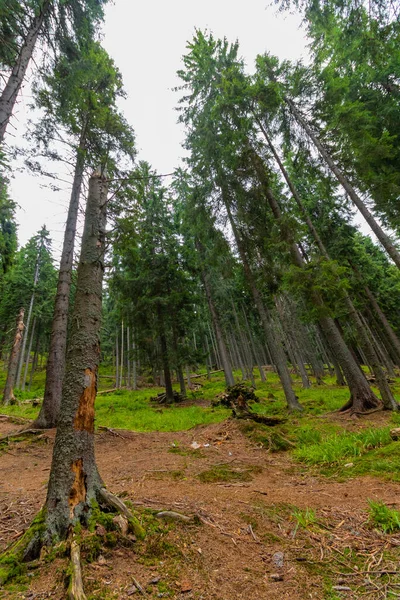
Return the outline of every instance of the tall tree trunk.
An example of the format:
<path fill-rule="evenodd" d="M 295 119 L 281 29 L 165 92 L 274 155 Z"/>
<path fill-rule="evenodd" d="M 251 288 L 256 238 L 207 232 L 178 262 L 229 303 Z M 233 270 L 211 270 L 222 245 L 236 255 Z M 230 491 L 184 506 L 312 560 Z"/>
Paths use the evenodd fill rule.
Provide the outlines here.
<path fill-rule="evenodd" d="M 3 395 L 2 404 L 7 405 L 15 400 L 13 392 L 18 366 L 24 327 L 24 309 L 21 308 L 18 315 L 15 336 L 9 359 L 7 377 L 6 383 Z"/>
<path fill-rule="evenodd" d="M 33 18 L 24 40 L 15 64 L 0 97 L 0 145 L 3 143 L 5 132 L 14 108 L 16 100 L 26 74 L 27 69 L 35 47 L 39 33 L 45 18 L 49 12 L 53 3 L 52 0 L 45 0 L 41 6 L 37 15 Z"/>
<path fill-rule="evenodd" d="M 390 389 L 384 372 L 380 364 L 379 359 L 375 351 L 371 340 L 361 321 L 352 301 L 348 293 L 345 291 L 344 301 L 355 326 L 360 343 L 367 360 L 373 369 L 376 377 L 377 382 L 385 407 L 389 409 L 397 410 L 398 406 Z M 310 218 L 298 192 L 287 172 L 266 131 L 258 119 L 258 123 L 281 171 L 287 184 L 295 199 L 304 220 L 322 255 L 328 260 L 330 260 L 328 252 Z"/>
<path fill-rule="evenodd" d="M 51 428 L 56 426 L 59 412 L 62 393 L 62 385 L 65 368 L 65 359 L 67 342 L 68 320 L 74 249 L 79 203 L 83 179 L 85 159 L 84 154 L 85 148 L 86 124 L 82 132 L 77 157 L 66 225 L 55 300 L 49 351 L 46 369 L 46 379 L 43 403 L 39 414 L 34 424 L 35 428 Z"/>
<path fill-rule="evenodd" d="M 120 358 L 120 375 L 119 380 L 120 382 L 120 386 L 123 387 L 124 383 L 124 324 L 122 319 L 121 328 L 121 337 Z"/>
<path fill-rule="evenodd" d="M 223 191 L 224 197 L 224 203 L 227 210 L 229 221 L 231 225 L 243 267 L 246 279 L 253 296 L 254 301 L 262 323 L 273 362 L 277 370 L 282 385 L 289 410 L 303 410 L 292 388 L 292 382 L 289 371 L 285 354 L 280 342 L 276 337 L 268 310 L 264 303 L 260 293 L 256 285 L 252 271 L 249 264 L 245 250 L 230 208 L 230 204 L 226 196 L 226 192 Z"/>
<path fill-rule="evenodd" d="M 158 325 L 161 353 L 161 358 L 163 366 L 164 382 L 165 387 L 166 391 L 166 402 L 170 403 L 174 402 L 174 398 L 171 375 L 167 342 L 164 320 L 163 310 L 159 302 L 157 306 Z"/>
<path fill-rule="evenodd" d="M 137 390 L 138 389 L 137 378 L 137 370 L 138 370 L 136 357 L 135 352 L 136 354 L 136 348 L 135 341 L 134 332 L 132 332 L 132 350 L 133 354 L 132 369 L 132 384 L 133 390 Z"/>
<path fill-rule="evenodd" d="M 378 400 L 370 388 L 360 368 L 331 317 L 325 315 L 319 319 L 319 324 L 327 342 L 330 346 L 343 371 L 351 393 L 350 405 L 345 404 L 355 412 L 361 412 L 377 406 Z M 397 410 L 397 405 L 387 383 L 386 377 L 380 364 L 373 347 L 367 335 L 348 294 L 345 299 L 347 307 L 351 310 L 351 316 L 355 324 L 364 349 L 376 372 L 377 381 L 381 391 L 385 407 Z M 277 222 L 281 223 L 281 209 L 269 185 L 262 161 L 254 151 L 255 167 L 263 186 L 266 197 L 272 212 Z M 306 266 L 295 243 L 289 239 L 286 239 L 291 253 L 293 263 L 302 270 Z M 315 305 L 323 307 L 323 302 L 318 293 L 312 291 L 312 298 Z M 325 258 L 330 259 L 320 239 L 319 241 Z M 358 372 L 358 377 L 355 372 L 356 368 Z"/>
<path fill-rule="evenodd" d="M 186 397 L 186 389 L 183 371 L 182 363 L 179 354 L 179 347 L 178 334 L 174 322 L 172 326 L 172 331 L 173 349 L 175 357 L 176 365 L 177 377 L 179 384 L 180 388 L 180 392 L 183 397 Z M 190 386 L 190 378 L 188 384 Z"/>
<path fill-rule="evenodd" d="M 296 106 L 290 98 L 284 97 L 285 100 L 295 118 L 304 129 L 309 137 L 313 142 L 328 166 L 360 212 L 388 254 L 392 259 L 398 268 L 400 268 L 400 254 L 396 247 L 380 226 L 368 208 L 359 196 L 349 181 L 333 160 L 328 152 Z"/>
<path fill-rule="evenodd" d="M 221 366 L 224 371 L 226 385 L 229 387 L 235 385 L 235 382 L 227 348 L 220 323 L 219 315 L 213 299 L 211 285 L 209 279 L 210 278 L 203 267 L 201 271 L 201 276 L 205 291 L 212 322 L 216 337 L 217 348 L 216 355 L 220 360 Z M 203 248 L 201 242 L 196 238 L 195 243 L 196 249 L 200 256 L 200 263 L 203 255 Z"/>
<path fill-rule="evenodd" d="M 370 303 L 372 309 L 376 316 L 380 322 L 383 329 L 393 350 L 396 357 L 396 365 L 400 368 L 400 341 L 387 319 L 386 316 L 380 307 L 374 295 L 367 285 L 365 288 L 365 292 Z"/>
<path fill-rule="evenodd" d="M 36 325 L 36 317 L 34 317 L 34 318 L 31 331 L 29 344 L 26 356 L 24 375 L 23 376 L 21 388 L 24 392 L 25 389 L 28 372 L 30 361 L 30 357 L 32 348 Z"/>
<path fill-rule="evenodd" d="M 28 390 L 31 391 L 34 375 L 37 367 L 40 347 L 41 329 L 41 324 L 40 319 L 37 327 L 36 342 L 31 370 L 29 383 Z"/>
<path fill-rule="evenodd" d="M 120 386 L 120 380 L 119 373 L 120 375 L 119 367 L 120 363 L 119 356 L 119 345 L 118 328 L 116 331 L 115 353 L 115 366 L 116 380 L 115 387 L 118 389 Z"/>
<path fill-rule="evenodd" d="M 33 290 L 30 301 L 27 319 L 25 327 L 25 333 L 23 337 L 21 350 L 16 379 L 16 387 L 19 388 L 20 384 L 22 369 L 24 361 L 26 345 L 30 329 L 30 323 L 33 310 L 36 288 L 38 282 L 40 269 L 41 255 L 44 243 L 43 237 L 42 238 L 38 254 L 35 270 L 33 286 Z"/>
<path fill-rule="evenodd" d="M 131 366 L 130 355 L 130 329 L 128 325 L 127 328 L 126 338 L 127 366 L 127 386 L 130 390 L 132 386 L 131 381 L 131 371 L 130 364 Z"/>
<path fill-rule="evenodd" d="M 255 362 L 259 371 L 261 381 L 266 383 L 266 378 L 265 373 L 263 368 L 255 345 L 247 316 L 244 307 L 242 307 L 242 312 L 245 321 L 247 332 Z"/>
<path fill-rule="evenodd" d="M 65 539 L 70 531 L 79 522 L 86 524 L 93 508 L 93 502 L 99 501 L 99 495 L 103 485 L 97 469 L 94 452 L 94 422 L 98 369 L 100 354 L 100 332 L 102 313 L 102 284 L 104 268 L 105 231 L 106 219 L 107 185 L 101 176 L 96 173 L 90 179 L 81 254 L 78 269 L 77 286 L 70 338 L 68 348 L 62 399 L 55 442 L 45 509 L 48 543 L 52 543 L 54 539 Z"/>

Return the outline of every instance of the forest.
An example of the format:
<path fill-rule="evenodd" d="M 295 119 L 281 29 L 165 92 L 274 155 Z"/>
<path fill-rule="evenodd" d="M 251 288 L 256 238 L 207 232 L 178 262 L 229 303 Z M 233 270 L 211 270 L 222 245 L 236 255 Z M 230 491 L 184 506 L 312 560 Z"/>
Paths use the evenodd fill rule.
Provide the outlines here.
<path fill-rule="evenodd" d="M 158 172 L 139 150 L 134 129 L 120 107 L 129 100 L 119 68 L 102 43 L 108 0 L 0 0 L 0 598 L 92 600 L 136 597 L 205 600 L 391 599 L 400 597 L 400 243 L 400 0 L 274 0 L 274 12 L 300 15 L 308 44 L 308 60 L 284 60 L 266 50 L 247 65 L 239 42 L 196 27 L 183 52 L 174 91 L 177 124 L 183 129 L 182 160 L 171 173 Z M 45 223 L 24 245 L 18 239 L 18 208 L 11 185 L 22 173 L 40 178 L 55 195 L 68 171 L 68 208 L 59 257 Z M 29 85 L 28 119 L 22 142 L 13 133 L 23 86 Z"/>

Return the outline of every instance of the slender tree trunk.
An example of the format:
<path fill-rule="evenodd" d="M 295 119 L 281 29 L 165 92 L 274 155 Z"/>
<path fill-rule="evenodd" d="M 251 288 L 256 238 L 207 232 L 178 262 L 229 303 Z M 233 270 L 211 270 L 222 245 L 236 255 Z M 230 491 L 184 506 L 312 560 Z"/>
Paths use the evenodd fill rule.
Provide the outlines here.
<path fill-rule="evenodd" d="M 0 146 L 3 142 L 6 129 L 13 111 L 16 100 L 26 74 L 27 69 L 34 50 L 41 27 L 47 14 L 50 10 L 53 4 L 52 0 L 45 0 L 39 10 L 39 13 L 33 18 L 21 48 L 15 64 L 0 97 Z"/>
<path fill-rule="evenodd" d="M 232 215 L 229 202 L 224 191 L 224 203 L 227 210 L 228 216 L 234 235 L 236 243 L 243 266 L 245 276 L 250 289 L 263 326 L 272 360 L 277 370 L 282 385 L 289 410 L 303 410 L 292 388 L 292 382 L 289 371 L 285 354 L 280 342 L 276 337 L 272 325 L 270 316 L 259 291 L 255 283 L 253 274 L 251 270 L 243 244 Z"/>
<path fill-rule="evenodd" d="M 398 406 L 388 384 L 386 376 L 380 364 L 379 359 L 375 351 L 371 340 L 361 321 L 352 301 L 348 293 L 344 293 L 344 301 L 350 316 L 356 328 L 358 338 L 367 360 L 373 369 L 385 408 L 393 410 L 397 410 Z M 269 146 L 293 195 L 311 234 L 324 258 L 330 260 L 329 255 L 305 208 L 296 188 L 293 184 L 268 135 L 261 123 L 259 123 Z"/>
<path fill-rule="evenodd" d="M 17 319 L 16 331 L 13 346 L 10 353 L 8 367 L 7 378 L 2 401 L 2 405 L 7 405 L 15 401 L 13 390 L 15 382 L 19 360 L 24 328 L 24 309 L 21 307 Z"/>
<path fill-rule="evenodd" d="M 31 391 L 34 376 L 38 363 L 39 352 L 40 348 L 41 328 L 41 323 L 39 319 L 37 330 L 36 341 L 33 360 L 31 371 L 28 390 Z"/>
<path fill-rule="evenodd" d="M 166 391 L 166 403 L 174 403 L 174 398 L 171 375 L 168 350 L 167 341 L 165 330 L 163 310 L 160 304 L 158 304 L 157 307 L 158 324 L 159 334 L 161 353 L 161 358 L 163 366 L 164 382 L 165 387 Z"/>
<path fill-rule="evenodd" d="M 395 353 L 397 361 L 396 363 L 399 368 L 400 366 L 400 341 L 387 319 L 385 314 L 381 309 L 374 295 L 371 291 L 368 286 L 365 286 L 365 292 L 370 302 L 371 307 L 373 311 L 379 320 L 386 335 Z"/>
<path fill-rule="evenodd" d="M 324 315 L 318 321 L 325 338 L 329 344 L 344 373 L 351 395 L 350 401 L 346 404 L 346 408 L 350 408 L 354 412 L 361 412 L 377 406 L 380 402 L 370 388 L 357 362 L 352 355 L 336 325 L 331 317 Z M 281 209 L 268 184 L 262 161 L 258 155 L 254 152 L 256 170 L 264 187 L 264 191 L 272 212 L 277 222 L 281 223 Z M 286 239 L 291 253 L 293 263 L 300 269 L 304 269 L 305 264 L 294 241 Z M 379 379 L 385 394 L 385 402 L 389 402 L 390 389 L 376 356 L 375 365 L 380 374 Z M 314 305 L 323 308 L 323 302 L 319 294 L 313 291 L 312 298 Z M 371 357 L 375 354 L 361 326 L 360 333 L 365 342 Z"/>
<path fill-rule="evenodd" d="M 26 345 L 29 332 L 30 328 L 30 324 L 33 308 L 35 296 L 36 287 L 38 282 L 40 268 L 41 254 L 43 246 L 43 239 L 42 239 L 37 259 L 35 270 L 33 286 L 33 290 L 30 301 L 27 319 L 25 327 L 25 333 L 23 337 L 22 344 L 16 379 L 16 387 L 19 389 L 20 385 L 22 369 L 24 361 Z"/>
<path fill-rule="evenodd" d="M 127 361 L 127 386 L 130 390 L 132 386 L 131 381 L 131 371 L 130 364 L 131 366 L 130 355 L 130 329 L 128 325 L 127 328 L 126 341 Z"/>
<path fill-rule="evenodd" d="M 117 389 L 121 388 L 120 387 L 120 380 L 119 373 L 120 375 L 119 367 L 120 363 L 119 356 L 119 343 L 118 330 L 117 328 L 116 339 L 115 354 L 116 360 L 115 358 L 116 366 L 116 384 L 115 384 Z"/>
<path fill-rule="evenodd" d="M 30 361 L 30 357 L 32 348 L 36 325 L 36 317 L 34 317 L 30 338 L 29 344 L 26 356 L 24 375 L 23 378 L 21 388 L 24 392 L 25 389 L 28 372 Z"/>
<path fill-rule="evenodd" d="M 55 442 L 45 509 L 46 513 L 47 543 L 54 543 L 54 539 L 65 539 L 70 531 L 80 522 L 86 526 L 93 507 L 93 502 L 97 502 L 103 485 L 97 469 L 94 452 L 94 423 L 98 368 L 100 356 L 100 332 L 102 313 L 102 285 L 104 266 L 107 185 L 102 177 L 96 173 L 90 180 L 81 253 L 78 269 L 77 287 L 70 338 L 68 348 L 62 399 Z"/>
<path fill-rule="evenodd" d="M 177 378 L 179 383 L 181 395 L 185 398 L 187 396 L 183 370 L 179 354 L 179 349 L 178 334 L 174 323 L 172 329 L 173 349 L 175 357 L 176 364 Z M 190 386 L 190 379 L 189 384 Z"/>
<path fill-rule="evenodd" d="M 255 346 L 251 331 L 247 317 L 246 312 L 242 306 L 242 311 L 245 321 L 247 332 L 250 342 L 251 348 L 254 358 L 256 364 L 259 371 L 261 381 L 266 383 L 266 378 L 264 370 L 263 370 L 261 362 Z"/>
<path fill-rule="evenodd" d="M 316 147 L 328 166 L 360 212 L 388 254 L 392 259 L 398 268 L 400 268 L 400 253 L 390 239 L 377 222 L 368 208 L 359 196 L 351 184 L 333 160 L 328 152 L 296 106 L 290 98 L 284 97 L 285 100 L 294 116 L 303 128 Z"/>
<path fill-rule="evenodd" d="M 133 390 L 137 390 L 138 389 L 137 376 L 137 362 L 135 353 L 136 351 L 136 347 L 135 343 L 134 332 L 132 332 L 132 350 L 133 354 L 132 369 L 133 389 Z"/>
<path fill-rule="evenodd" d="M 119 379 L 121 388 L 124 384 L 124 325 L 122 320 L 121 327 L 121 338 L 120 359 L 120 375 Z"/>
<path fill-rule="evenodd" d="M 397 405 L 389 386 L 385 375 L 380 365 L 378 357 L 375 352 L 371 341 L 362 323 L 351 299 L 347 292 L 345 292 L 345 303 L 348 310 L 349 314 L 355 325 L 360 343 L 368 362 L 373 368 L 385 407 L 397 410 Z M 319 235 L 310 218 L 297 190 L 287 172 L 266 131 L 259 120 L 258 123 L 271 150 L 276 160 L 289 188 L 299 208 L 304 220 L 322 255 L 328 260 L 330 260 L 329 255 Z"/>
<path fill-rule="evenodd" d="M 84 156 L 86 129 L 86 125 L 84 125 L 79 145 L 65 231 L 55 300 L 49 351 L 46 369 L 46 379 L 43 403 L 39 414 L 34 424 L 35 428 L 51 428 L 56 427 L 62 394 L 62 384 L 64 376 L 68 326 L 68 319 L 75 239 L 80 196 L 82 187 L 85 160 Z"/>
<path fill-rule="evenodd" d="M 224 338 L 217 309 L 214 303 L 211 288 L 211 286 L 208 275 L 204 269 L 202 269 L 201 274 L 212 322 L 214 328 L 221 366 L 224 371 L 226 385 L 229 387 L 235 385 L 235 382 L 226 344 Z M 196 248 L 201 258 L 203 254 L 201 241 L 197 240 L 195 242 Z"/>

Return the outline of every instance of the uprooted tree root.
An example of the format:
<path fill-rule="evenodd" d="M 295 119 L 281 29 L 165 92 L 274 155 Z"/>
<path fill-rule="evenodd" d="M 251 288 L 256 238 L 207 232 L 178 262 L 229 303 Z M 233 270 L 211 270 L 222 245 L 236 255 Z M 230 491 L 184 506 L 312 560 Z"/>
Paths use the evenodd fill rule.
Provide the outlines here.
<path fill-rule="evenodd" d="M 86 600 L 83 586 L 80 553 L 82 543 L 85 548 L 91 548 L 90 552 L 99 553 L 102 545 L 106 544 L 111 546 L 117 544 L 118 536 L 126 542 L 132 543 L 145 538 L 145 531 L 140 523 L 125 503 L 106 489 L 102 487 L 98 493 L 98 503 L 92 503 L 91 510 L 86 522 L 84 533 L 79 521 L 74 529 L 69 532 L 67 540 L 54 544 L 54 540 L 50 538 L 46 520 L 46 508 L 41 509 L 26 532 L 0 556 L 0 586 L 15 578 L 25 574 L 27 570 L 38 566 L 39 559 L 46 557 L 50 554 L 54 557 L 59 556 L 65 556 L 68 549 L 70 562 L 67 572 L 69 579 L 67 595 L 69 600 Z"/>
<path fill-rule="evenodd" d="M 259 414 L 252 411 L 247 402 L 259 402 L 259 399 L 256 395 L 253 388 L 243 383 L 240 383 L 233 386 L 228 387 L 226 391 L 218 395 L 216 399 L 213 403 L 214 406 L 221 405 L 232 409 L 232 415 L 234 418 L 252 420 L 258 423 L 270 426 L 274 426 L 283 423 L 285 419 L 277 417 L 271 417 Z"/>

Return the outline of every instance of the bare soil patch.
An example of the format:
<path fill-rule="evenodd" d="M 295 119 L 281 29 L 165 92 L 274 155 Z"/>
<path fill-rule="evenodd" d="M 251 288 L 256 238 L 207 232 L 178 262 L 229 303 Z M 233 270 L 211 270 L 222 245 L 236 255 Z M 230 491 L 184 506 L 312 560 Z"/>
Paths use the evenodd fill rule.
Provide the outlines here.
<path fill-rule="evenodd" d="M 146 509 L 169 510 L 198 517 L 197 524 L 173 523 L 145 541 L 103 549 L 93 562 L 84 565 L 84 579 L 88 598 L 129 598 L 136 597 L 215 600 L 268 600 L 321 598 L 387 598 L 391 583 L 397 585 L 396 573 L 400 536 L 379 534 L 367 524 L 367 499 L 380 500 L 399 509 L 399 485 L 370 477 L 348 479 L 344 482 L 309 475 L 285 453 L 270 454 L 255 445 L 241 433 L 236 422 L 229 420 L 224 423 L 199 427 L 186 432 L 162 433 L 98 432 L 96 449 L 99 468 L 108 488 L 132 502 L 146 524 Z M 4 548 L 24 531 L 45 500 L 54 432 L 50 431 L 38 440 L 12 441 L 0 458 L 0 550 Z M 30 572 L 28 590 L 0 590 L 0 598 L 60 599 L 65 597 L 63 570 L 67 561 L 58 559 Z M 302 514 L 311 508 L 317 517 L 305 528 L 300 525 L 295 513 Z M 0 422 L 0 436 L 22 426 Z M 215 480 L 206 483 L 200 474 L 210 470 L 217 473 Z M 144 595 L 135 587 L 134 580 L 143 588 Z"/>

